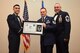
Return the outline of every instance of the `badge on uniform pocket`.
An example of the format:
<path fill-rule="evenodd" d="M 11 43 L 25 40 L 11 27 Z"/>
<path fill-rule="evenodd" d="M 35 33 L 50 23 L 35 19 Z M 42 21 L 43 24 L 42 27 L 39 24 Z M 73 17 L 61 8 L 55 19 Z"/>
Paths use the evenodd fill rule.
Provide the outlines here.
<path fill-rule="evenodd" d="M 47 19 L 46 24 L 49 24 L 50 22 L 50 20 L 48 20 Z"/>
<path fill-rule="evenodd" d="M 59 23 L 62 23 L 62 16 L 60 14 L 59 19 Z"/>

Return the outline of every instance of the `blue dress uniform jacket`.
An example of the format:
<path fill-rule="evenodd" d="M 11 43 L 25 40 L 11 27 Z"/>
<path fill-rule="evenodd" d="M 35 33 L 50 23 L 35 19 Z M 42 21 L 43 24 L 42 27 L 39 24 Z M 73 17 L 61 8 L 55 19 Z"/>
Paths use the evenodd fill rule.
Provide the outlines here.
<path fill-rule="evenodd" d="M 68 13 L 63 11 L 58 12 L 60 13 L 55 14 L 54 19 L 56 15 L 57 16 L 56 21 L 56 34 L 59 35 L 63 35 L 63 38 L 65 38 L 69 39 L 70 37 L 71 24 L 71 22 L 70 17 Z"/>
<path fill-rule="evenodd" d="M 55 43 L 55 39 L 54 35 L 55 35 L 53 31 L 55 31 L 55 29 L 56 25 L 52 23 L 52 17 L 46 16 L 45 20 L 44 18 L 44 23 L 46 24 L 46 28 L 43 29 L 43 34 L 41 36 L 41 44 L 44 45 L 53 45 Z M 41 17 L 38 21 L 39 22 L 43 22 Z"/>

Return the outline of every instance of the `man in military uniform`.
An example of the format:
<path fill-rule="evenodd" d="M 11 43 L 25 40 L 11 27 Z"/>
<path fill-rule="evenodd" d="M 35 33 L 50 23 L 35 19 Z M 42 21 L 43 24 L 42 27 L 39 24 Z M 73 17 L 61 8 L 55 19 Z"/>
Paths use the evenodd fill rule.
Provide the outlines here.
<path fill-rule="evenodd" d="M 38 22 L 42 22 L 43 24 L 43 34 L 41 36 L 41 42 L 40 40 L 41 48 L 41 53 L 52 53 L 53 49 L 53 47 L 55 40 L 54 42 L 55 39 L 53 33 L 54 33 L 53 30 L 54 32 L 56 25 L 55 27 L 55 23 L 54 26 L 52 22 L 52 17 L 47 16 L 47 12 L 46 8 L 42 8 L 40 9 L 41 17 L 38 21 Z"/>
<path fill-rule="evenodd" d="M 69 44 L 68 46 L 69 43 L 70 35 L 71 26 L 70 17 L 68 13 L 61 10 L 61 5 L 58 3 L 57 2 L 54 6 L 55 15 L 54 16 L 53 23 L 57 24 L 56 25 L 56 37 L 55 35 L 56 41 L 56 49 L 57 51 L 55 52 L 60 53 L 69 53 L 69 47 L 68 49 Z"/>
<path fill-rule="evenodd" d="M 16 3 L 13 7 L 13 9 L 14 13 L 9 15 L 8 14 L 7 21 L 9 28 L 8 40 L 9 42 L 9 53 L 19 53 L 19 49 L 20 41 L 20 36 L 22 31 L 21 20 L 19 16 L 18 15 L 20 11 L 20 6 L 17 4 Z"/>

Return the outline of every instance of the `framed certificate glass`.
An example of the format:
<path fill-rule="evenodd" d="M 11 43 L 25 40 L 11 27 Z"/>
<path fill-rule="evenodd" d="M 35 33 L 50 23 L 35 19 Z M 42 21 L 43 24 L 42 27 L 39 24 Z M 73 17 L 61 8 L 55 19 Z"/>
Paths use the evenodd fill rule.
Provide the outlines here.
<path fill-rule="evenodd" d="M 34 21 L 24 21 L 23 24 L 23 34 L 28 34 L 39 35 L 43 34 L 43 23 L 41 23 Z"/>

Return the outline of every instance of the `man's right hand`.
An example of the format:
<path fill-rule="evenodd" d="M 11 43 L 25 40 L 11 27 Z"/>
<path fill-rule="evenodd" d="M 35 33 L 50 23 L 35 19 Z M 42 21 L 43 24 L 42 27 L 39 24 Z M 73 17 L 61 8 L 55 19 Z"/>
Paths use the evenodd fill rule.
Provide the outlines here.
<path fill-rule="evenodd" d="M 46 28 L 46 24 L 44 23 L 43 22 L 43 27 Z"/>

